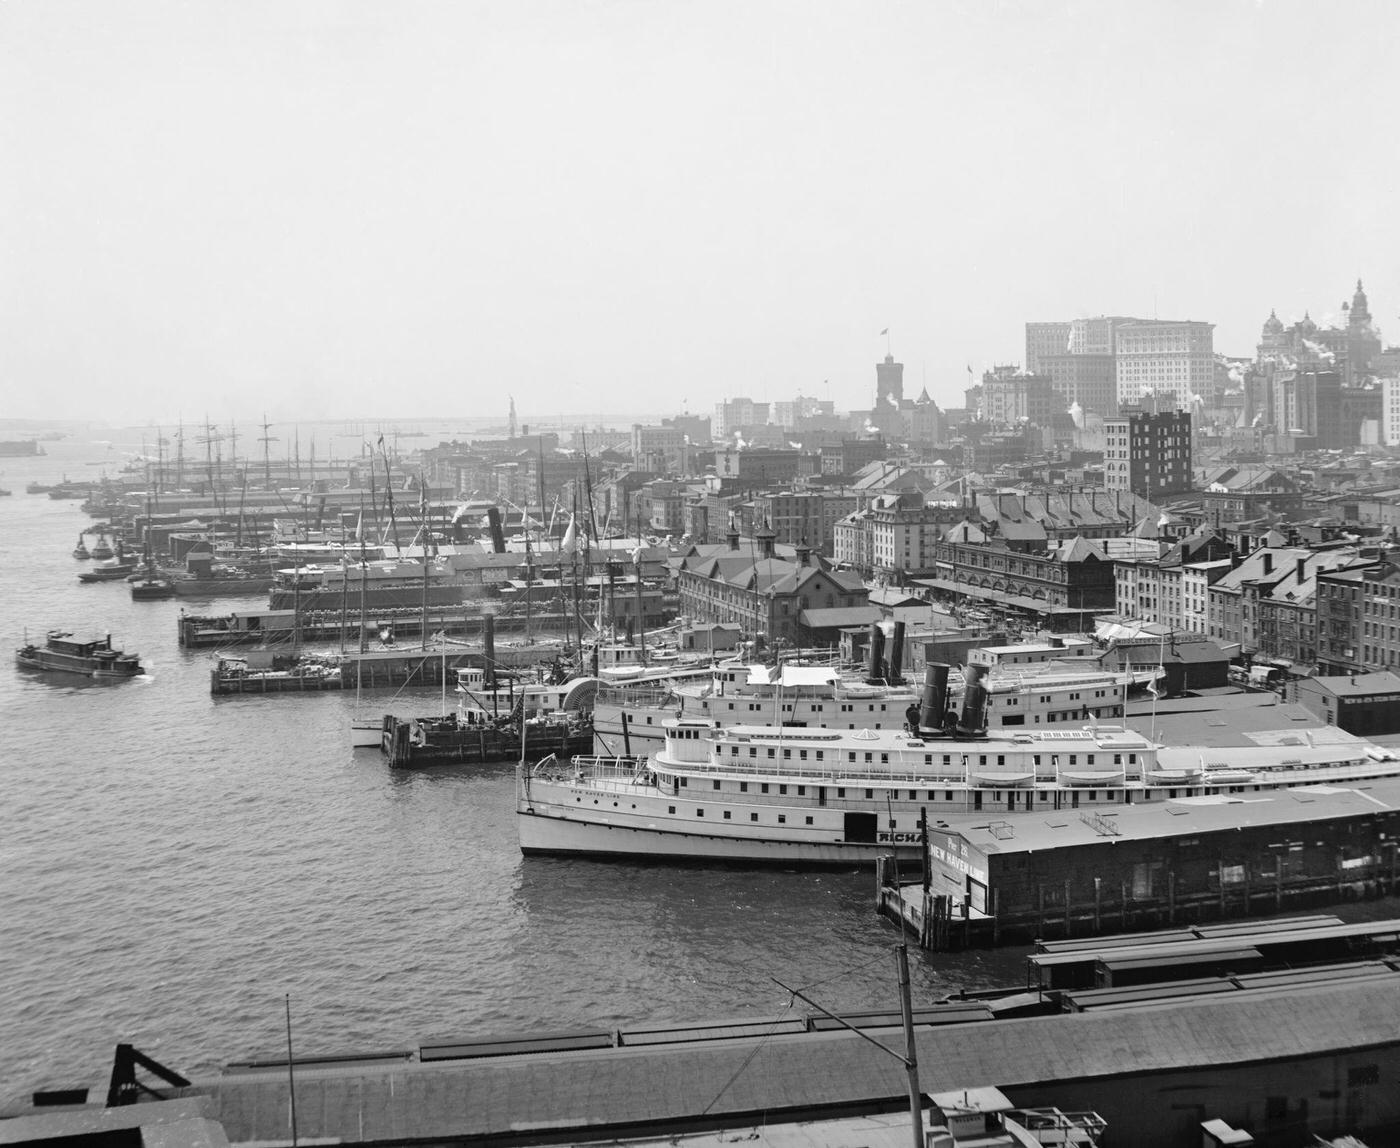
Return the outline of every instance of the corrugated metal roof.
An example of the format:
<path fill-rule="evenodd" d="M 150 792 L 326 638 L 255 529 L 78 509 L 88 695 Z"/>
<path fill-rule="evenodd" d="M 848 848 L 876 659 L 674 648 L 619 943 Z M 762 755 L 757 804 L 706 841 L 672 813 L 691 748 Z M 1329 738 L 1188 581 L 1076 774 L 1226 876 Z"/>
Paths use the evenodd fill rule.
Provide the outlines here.
<path fill-rule="evenodd" d="M 902 1063 L 850 1033 L 843 1031 L 666 1048 L 546 1054 L 444 1065 L 298 1075 L 298 1119 L 301 1136 L 346 1141 L 456 1137 L 537 1129 L 734 1113 L 902 1096 L 908 1084 Z M 1125 1010 L 939 1027 L 917 1035 L 922 1087 L 927 1093 L 992 1082 L 1004 1089 L 1043 1081 L 1078 1080 L 1089 1086 L 1130 1073 L 1178 1071 L 1290 1059 L 1366 1046 L 1394 1047 L 1400 1039 L 1400 994 L 1365 981 L 1293 991 L 1265 990 Z M 288 1097 L 284 1073 L 219 1079 L 196 1089 L 212 1095 L 231 1141 L 286 1141 Z"/>

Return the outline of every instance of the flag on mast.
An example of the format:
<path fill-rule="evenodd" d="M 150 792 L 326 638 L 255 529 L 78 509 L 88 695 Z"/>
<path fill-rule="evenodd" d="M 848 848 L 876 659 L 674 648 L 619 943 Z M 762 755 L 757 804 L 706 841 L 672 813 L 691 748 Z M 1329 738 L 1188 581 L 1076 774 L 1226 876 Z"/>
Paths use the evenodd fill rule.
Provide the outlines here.
<path fill-rule="evenodd" d="M 879 334 L 883 336 L 888 334 L 890 328 L 884 328 Z"/>

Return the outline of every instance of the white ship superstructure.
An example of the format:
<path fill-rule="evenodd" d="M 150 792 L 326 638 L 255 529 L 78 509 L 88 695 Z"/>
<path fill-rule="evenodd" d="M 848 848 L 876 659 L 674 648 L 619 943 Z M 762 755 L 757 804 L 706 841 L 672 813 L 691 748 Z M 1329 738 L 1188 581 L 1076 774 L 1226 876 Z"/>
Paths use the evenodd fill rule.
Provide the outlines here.
<path fill-rule="evenodd" d="M 665 721 L 665 746 L 650 757 L 593 757 L 521 767 L 517 808 L 522 851 L 808 864 L 864 863 L 893 852 L 912 860 L 919 856 L 920 820 L 969 813 L 983 813 L 1011 834 L 1020 815 L 1102 818 L 1128 802 L 1242 800 L 1264 789 L 1317 785 L 1349 785 L 1400 773 L 1396 756 L 1357 737 L 1314 746 L 1305 735 L 1289 746 L 1163 747 L 1122 726 L 1098 725 L 1062 730 L 998 731 L 991 736 L 918 736 L 899 730 L 801 728 L 760 725 L 720 727 L 699 718 Z"/>
<path fill-rule="evenodd" d="M 646 754 L 661 749 L 666 718 L 692 717 L 727 725 L 742 723 L 840 729 L 898 730 L 906 726 L 909 706 L 918 706 L 923 692 L 917 685 L 866 681 L 846 675 L 833 667 L 722 663 L 708 671 L 600 686 L 594 705 L 596 746 L 601 753 Z M 1046 727 L 1122 718 L 1127 690 L 1150 683 L 1154 674 L 1107 671 L 1095 665 L 1082 666 L 1052 662 L 1012 669 L 995 669 L 984 679 L 982 667 L 970 667 L 988 692 L 986 722 L 990 729 Z M 955 704 L 962 697 L 962 675 L 954 671 L 949 679 Z"/>

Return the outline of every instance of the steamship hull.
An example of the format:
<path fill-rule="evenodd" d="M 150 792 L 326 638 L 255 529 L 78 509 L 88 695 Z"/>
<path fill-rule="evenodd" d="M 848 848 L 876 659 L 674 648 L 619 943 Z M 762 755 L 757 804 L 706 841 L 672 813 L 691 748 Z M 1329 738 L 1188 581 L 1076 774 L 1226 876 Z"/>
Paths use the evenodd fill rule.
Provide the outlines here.
<path fill-rule="evenodd" d="M 844 824 L 835 824 L 814 832 L 782 834 L 772 825 L 750 828 L 736 821 L 703 828 L 690 824 L 679 830 L 663 799 L 642 797 L 618 806 L 592 806 L 593 792 L 588 795 L 589 808 L 584 809 L 580 793 L 567 784 L 542 783 L 538 778 L 522 778 L 517 820 L 520 850 L 525 854 L 584 855 L 601 858 L 639 858 L 721 863 L 823 867 L 867 867 L 877 858 L 894 854 L 903 862 L 918 866 L 921 854 L 917 832 L 891 833 L 877 830 L 875 841 L 844 840 Z"/>

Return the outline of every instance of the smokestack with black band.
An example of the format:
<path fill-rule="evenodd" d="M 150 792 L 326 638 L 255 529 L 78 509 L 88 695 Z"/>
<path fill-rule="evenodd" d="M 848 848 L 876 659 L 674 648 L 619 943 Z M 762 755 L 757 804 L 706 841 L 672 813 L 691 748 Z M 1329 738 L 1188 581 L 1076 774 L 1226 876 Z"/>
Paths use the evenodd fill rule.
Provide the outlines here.
<path fill-rule="evenodd" d="M 488 523 L 492 542 L 493 552 L 499 554 L 507 552 L 499 508 L 493 506 L 488 508 L 487 513 Z"/>
<path fill-rule="evenodd" d="M 938 730 L 943 727 L 947 702 L 950 666 L 945 663 L 926 663 L 925 678 L 919 722 L 921 730 Z"/>
<path fill-rule="evenodd" d="M 878 683 L 881 678 L 882 661 L 884 652 L 884 635 L 878 623 L 872 623 L 869 639 L 869 654 L 867 674 L 867 683 L 872 684 Z"/>
<path fill-rule="evenodd" d="M 487 688 L 493 690 L 497 687 L 494 639 L 494 614 L 487 613 L 483 617 L 483 639 L 484 681 Z"/>
<path fill-rule="evenodd" d="M 964 680 L 963 706 L 957 725 L 957 734 L 964 736 L 980 735 L 986 728 L 986 705 L 988 692 L 983 683 L 985 668 L 979 665 L 967 664 L 961 666 Z"/>
<path fill-rule="evenodd" d="M 888 657 L 889 663 L 889 679 L 891 684 L 902 684 L 902 659 L 905 635 L 905 623 L 897 620 L 894 624 Z"/>

